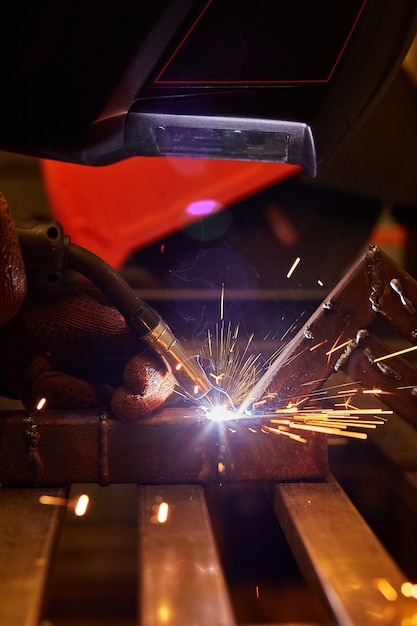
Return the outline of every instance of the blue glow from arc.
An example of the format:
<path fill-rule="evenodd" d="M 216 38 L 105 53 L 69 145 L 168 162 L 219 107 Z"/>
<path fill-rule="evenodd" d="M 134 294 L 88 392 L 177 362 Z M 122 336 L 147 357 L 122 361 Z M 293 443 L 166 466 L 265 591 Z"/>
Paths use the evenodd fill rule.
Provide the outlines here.
<path fill-rule="evenodd" d="M 186 209 L 186 213 L 193 216 L 203 216 L 208 215 L 212 213 L 220 207 L 219 203 L 215 200 L 211 199 L 204 199 L 206 200 L 201 200 L 193 202 L 188 205 Z"/>

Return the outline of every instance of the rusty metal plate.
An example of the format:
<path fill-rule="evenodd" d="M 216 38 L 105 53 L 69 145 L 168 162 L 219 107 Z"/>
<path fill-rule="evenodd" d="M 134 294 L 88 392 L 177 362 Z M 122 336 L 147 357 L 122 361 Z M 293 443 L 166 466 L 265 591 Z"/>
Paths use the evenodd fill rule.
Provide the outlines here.
<path fill-rule="evenodd" d="M 0 420 L 0 438 L 7 443 L 0 449 L 0 482 L 4 484 L 64 484 L 78 482 L 96 482 L 103 485 L 111 483 L 195 483 L 208 484 L 254 480 L 281 480 L 324 477 L 328 472 L 327 440 L 323 434 L 307 432 L 305 444 L 282 437 L 260 431 L 262 422 L 256 420 L 256 432 L 247 428 L 254 425 L 254 421 L 245 419 L 234 421 L 232 431 L 227 425 L 204 418 L 193 409 L 171 409 L 165 408 L 146 418 L 133 422 L 122 422 L 98 414 L 43 410 L 33 413 L 4 411 Z M 36 426 L 36 447 L 27 425 L 32 429 Z"/>
<path fill-rule="evenodd" d="M 391 349 L 386 346 L 375 336 L 375 321 L 382 318 L 412 344 L 411 348 L 417 344 L 417 282 L 373 244 L 359 259 L 280 354 L 254 388 L 249 392 L 240 409 L 242 414 L 257 401 L 267 389 L 272 387 L 284 407 L 290 398 L 306 398 L 325 383 L 332 373 L 342 370 L 365 387 L 379 387 L 389 392 L 380 399 L 417 427 L 417 369 L 400 357 L 383 361 L 376 360 L 391 353 Z"/>

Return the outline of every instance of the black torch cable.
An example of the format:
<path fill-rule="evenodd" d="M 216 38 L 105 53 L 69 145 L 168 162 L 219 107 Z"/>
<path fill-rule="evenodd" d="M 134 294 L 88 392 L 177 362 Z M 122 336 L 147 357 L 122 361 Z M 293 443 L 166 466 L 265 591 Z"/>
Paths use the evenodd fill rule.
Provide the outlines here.
<path fill-rule="evenodd" d="M 74 270 L 87 278 L 104 293 L 109 300 L 124 317 L 127 323 L 139 338 L 144 339 L 149 332 L 158 324 L 160 317 L 156 312 L 139 297 L 118 272 L 98 256 L 84 248 L 71 243 L 68 249 L 67 267 Z M 142 316 L 135 315 L 136 311 L 141 311 Z M 131 317 L 135 317 L 133 325 Z"/>
<path fill-rule="evenodd" d="M 171 367 L 175 378 L 188 397 L 199 399 L 210 391 L 212 387 L 205 373 L 197 359 L 189 355 L 174 335 L 164 320 L 147 303 L 142 300 L 128 284 L 123 277 L 101 258 L 86 249 L 71 243 L 68 247 L 67 254 L 67 267 L 76 271 L 92 281 L 106 296 L 122 315 L 133 332 L 166 360 Z"/>

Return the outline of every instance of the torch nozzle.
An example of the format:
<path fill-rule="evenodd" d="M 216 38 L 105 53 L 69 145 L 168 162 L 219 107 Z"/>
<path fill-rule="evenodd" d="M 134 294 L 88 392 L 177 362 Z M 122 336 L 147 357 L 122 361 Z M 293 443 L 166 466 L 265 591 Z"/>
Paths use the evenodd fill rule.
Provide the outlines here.
<path fill-rule="evenodd" d="M 179 385 L 188 397 L 198 400 L 207 394 L 213 388 L 199 361 L 197 356 L 191 356 L 177 339 L 164 321 L 151 310 L 157 318 L 157 324 L 142 338 L 170 365 L 174 377 Z"/>

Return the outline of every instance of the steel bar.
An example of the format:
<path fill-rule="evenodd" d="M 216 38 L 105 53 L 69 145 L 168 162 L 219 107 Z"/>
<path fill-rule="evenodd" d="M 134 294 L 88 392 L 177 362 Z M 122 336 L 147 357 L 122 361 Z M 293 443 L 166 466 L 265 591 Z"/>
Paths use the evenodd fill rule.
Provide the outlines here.
<path fill-rule="evenodd" d="M 232 626 L 236 624 L 232 611 L 209 520 L 208 512 L 202 487 L 195 485 L 138 486 L 139 576 L 140 580 L 139 603 L 140 624 L 144 626 L 163 626 L 168 623 L 172 626 L 196 625 L 201 626 Z"/>
<path fill-rule="evenodd" d="M 0 624 L 10 626 L 37 626 L 42 613 L 45 591 L 53 554 L 59 534 L 64 509 L 60 507 L 42 505 L 39 501 L 40 495 L 46 494 L 63 498 L 65 494 L 64 489 L 14 489 L 0 488 L 0 568 L 1 574 L 0 597 Z"/>
<path fill-rule="evenodd" d="M 63 484 L 83 482 L 94 482 L 104 485 L 111 483 L 187 483 L 216 484 L 220 482 L 238 482 L 248 480 L 279 480 L 324 477 L 328 471 L 327 441 L 325 435 L 308 433 L 304 444 L 271 434 L 261 432 L 262 422 L 243 419 L 230 430 L 225 423 L 220 423 L 204 418 L 194 409 L 170 409 L 166 408 L 146 418 L 133 422 L 121 422 L 93 412 L 80 413 L 44 410 L 33 413 L 4 411 L 0 415 L 0 439 L 8 444 L 0 447 L 0 484 Z M 29 436 L 35 427 L 35 443 Z M 248 426 L 256 426 L 256 432 L 249 431 Z"/>
<path fill-rule="evenodd" d="M 322 482 L 277 483 L 274 492 L 274 508 L 292 549 L 306 578 L 314 584 L 329 606 L 339 626 L 373 626 L 381 623 L 400 626 L 414 621 L 417 615 L 417 600 L 405 597 L 401 590 L 406 578 L 388 554 L 335 480 L 331 477 Z"/>

